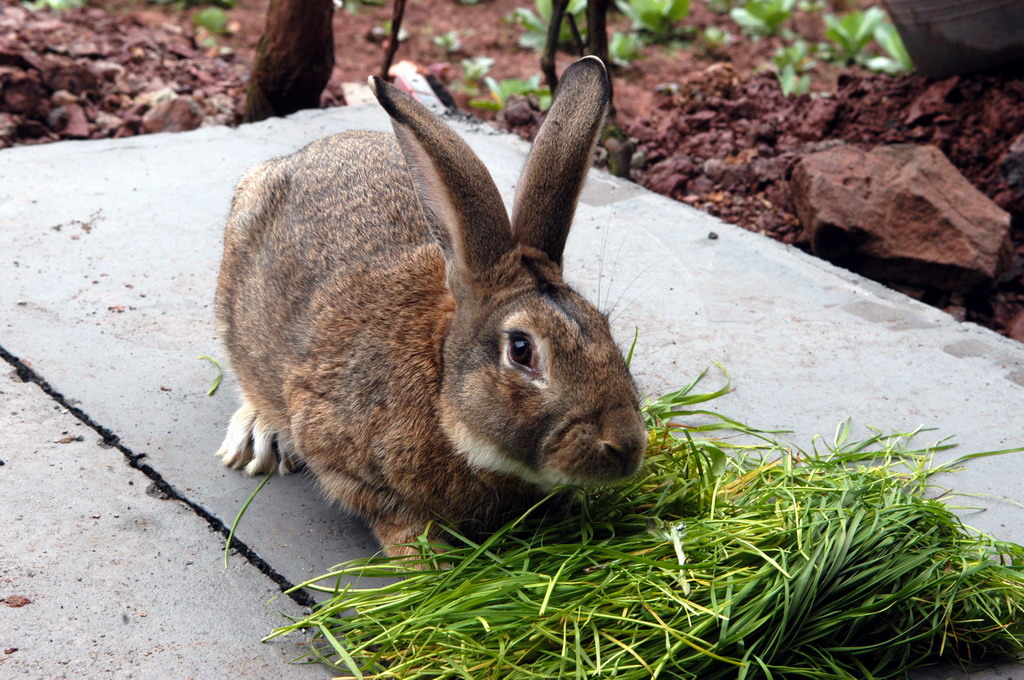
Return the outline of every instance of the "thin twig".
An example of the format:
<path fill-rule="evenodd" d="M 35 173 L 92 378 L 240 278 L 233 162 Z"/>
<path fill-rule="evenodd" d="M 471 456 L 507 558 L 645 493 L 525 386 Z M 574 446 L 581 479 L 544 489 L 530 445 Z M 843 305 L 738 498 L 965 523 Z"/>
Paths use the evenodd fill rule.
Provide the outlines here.
<path fill-rule="evenodd" d="M 388 47 L 385 56 L 380 75 L 383 80 L 389 80 L 389 72 L 395 55 L 399 45 L 399 38 L 406 0 L 395 0 L 391 24 L 391 29 Z"/>

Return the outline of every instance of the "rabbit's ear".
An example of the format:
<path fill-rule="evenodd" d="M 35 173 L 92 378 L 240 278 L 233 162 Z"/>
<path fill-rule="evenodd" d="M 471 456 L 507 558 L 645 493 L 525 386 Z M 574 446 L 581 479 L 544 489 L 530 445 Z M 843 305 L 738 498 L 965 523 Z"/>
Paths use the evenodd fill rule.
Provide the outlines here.
<path fill-rule="evenodd" d="M 509 220 L 503 201 L 486 167 L 461 137 L 413 98 L 378 77 L 369 77 L 369 86 L 380 103 L 391 117 L 393 127 L 421 198 L 435 218 L 450 272 L 453 266 L 460 277 L 466 279 L 488 268 L 513 246 Z"/>
<path fill-rule="evenodd" d="M 538 133 L 523 170 L 516 193 L 512 216 L 512 234 L 516 241 L 536 247 L 545 252 L 555 264 L 561 265 L 562 253 L 576 207 L 577 201 L 591 163 L 593 150 L 608 107 L 610 91 L 606 70 L 600 59 L 590 56 L 574 62 L 564 73 L 556 91 L 553 103 Z"/>

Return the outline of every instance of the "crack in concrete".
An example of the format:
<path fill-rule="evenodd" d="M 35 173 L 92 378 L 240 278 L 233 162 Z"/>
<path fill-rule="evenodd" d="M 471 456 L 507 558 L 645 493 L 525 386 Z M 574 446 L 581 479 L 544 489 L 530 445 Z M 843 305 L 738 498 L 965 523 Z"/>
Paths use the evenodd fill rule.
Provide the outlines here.
<path fill-rule="evenodd" d="M 141 472 L 148 477 L 160 492 L 169 499 L 182 503 L 198 516 L 206 521 L 212 529 L 227 539 L 231 529 L 217 517 L 203 507 L 182 494 L 163 478 L 161 474 L 144 462 L 146 455 L 134 452 L 121 442 L 120 437 L 107 428 L 95 422 L 81 409 L 71 404 L 63 394 L 57 391 L 34 370 L 0 345 L 0 357 L 12 367 L 21 381 L 33 383 L 68 412 L 100 436 L 103 444 L 116 448 L 121 452 L 129 466 Z M 295 585 L 237 537 L 232 537 L 232 549 L 266 576 L 278 585 L 281 590 L 300 606 L 312 607 L 316 601 L 303 590 L 287 593 Z"/>

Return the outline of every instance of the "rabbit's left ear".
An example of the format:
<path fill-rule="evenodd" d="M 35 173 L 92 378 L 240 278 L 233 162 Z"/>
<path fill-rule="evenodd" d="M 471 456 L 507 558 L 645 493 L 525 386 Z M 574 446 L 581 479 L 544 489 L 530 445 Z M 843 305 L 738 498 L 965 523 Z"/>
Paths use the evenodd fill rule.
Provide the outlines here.
<path fill-rule="evenodd" d="M 438 235 L 448 263 L 449 277 L 453 275 L 464 281 L 470 280 L 496 263 L 513 245 L 508 215 L 498 189 L 484 164 L 459 135 L 413 98 L 377 77 L 370 77 L 369 84 L 377 99 L 391 117 L 392 124 L 404 156 L 411 171 L 416 189 L 440 228 Z"/>
<path fill-rule="evenodd" d="M 525 165 L 517 188 L 511 221 L 513 238 L 518 242 L 533 246 L 545 252 L 555 264 L 561 266 L 562 252 L 569 232 L 579 196 L 592 161 L 592 154 L 608 108 L 610 91 L 606 68 L 599 58 L 589 55 L 573 63 L 564 73 L 556 91 L 554 101 L 539 131 Z"/>

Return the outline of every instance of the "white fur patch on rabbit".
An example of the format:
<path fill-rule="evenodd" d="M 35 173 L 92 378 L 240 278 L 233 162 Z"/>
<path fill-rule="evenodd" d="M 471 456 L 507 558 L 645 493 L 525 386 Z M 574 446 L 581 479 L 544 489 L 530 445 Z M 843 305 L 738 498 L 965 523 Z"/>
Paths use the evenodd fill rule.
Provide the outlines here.
<path fill-rule="evenodd" d="M 567 475 L 546 467 L 535 470 L 518 461 L 503 455 L 497 446 L 473 436 L 463 424 L 456 424 L 451 428 L 453 444 L 458 453 L 464 456 L 471 467 L 513 476 L 535 485 L 546 492 L 561 484 L 568 484 L 572 481 Z"/>
<path fill-rule="evenodd" d="M 247 399 L 243 396 L 241 406 L 231 418 L 226 436 L 217 454 L 226 466 L 236 469 L 244 468 L 248 475 L 261 475 L 277 470 L 279 474 L 288 474 L 299 468 L 299 459 L 290 436 L 273 430 L 255 411 Z"/>

